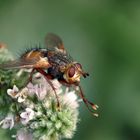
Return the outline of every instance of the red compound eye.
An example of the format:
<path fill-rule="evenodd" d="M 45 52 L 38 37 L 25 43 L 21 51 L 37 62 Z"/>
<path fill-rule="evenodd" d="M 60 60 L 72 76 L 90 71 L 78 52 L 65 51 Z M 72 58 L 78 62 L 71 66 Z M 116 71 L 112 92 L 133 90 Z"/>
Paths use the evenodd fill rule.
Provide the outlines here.
<path fill-rule="evenodd" d="M 71 66 L 68 71 L 68 75 L 70 78 L 74 76 L 75 72 L 75 67 L 73 66 Z"/>

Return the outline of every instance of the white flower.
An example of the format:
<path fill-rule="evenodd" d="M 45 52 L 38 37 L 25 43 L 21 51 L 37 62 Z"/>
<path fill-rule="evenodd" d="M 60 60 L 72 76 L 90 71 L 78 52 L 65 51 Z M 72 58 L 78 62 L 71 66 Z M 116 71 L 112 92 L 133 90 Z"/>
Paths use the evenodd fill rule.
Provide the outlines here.
<path fill-rule="evenodd" d="M 36 96 L 37 96 L 39 100 L 43 100 L 45 97 L 47 93 L 46 86 L 41 84 L 38 84 L 34 85 L 31 83 L 30 82 L 27 86 L 29 90 L 30 95 L 32 95 L 36 94 Z"/>
<path fill-rule="evenodd" d="M 27 86 L 27 87 L 29 91 L 29 96 L 33 96 L 35 93 L 37 87 L 38 87 L 37 83 L 36 85 L 34 85 L 30 82 Z"/>
<path fill-rule="evenodd" d="M 27 132 L 28 131 L 20 130 L 17 132 L 16 139 L 17 140 L 33 140 L 33 138 L 32 134 Z"/>
<path fill-rule="evenodd" d="M 50 91 L 51 93 L 52 91 L 53 90 L 51 86 L 42 74 L 38 73 L 37 73 L 33 76 L 33 80 L 32 81 L 40 84 L 45 87 L 46 87 L 46 92 Z M 62 91 L 60 82 L 56 79 L 52 80 L 49 81 L 53 83 L 52 84 L 54 87 L 57 93 L 57 94 L 61 93 Z M 61 90 L 61 92 L 60 91 L 58 92 L 57 90 Z"/>
<path fill-rule="evenodd" d="M 28 91 L 28 89 L 27 88 L 23 88 L 18 94 L 18 102 L 21 103 L 25 101 L 27 97 Z"/>
<path fill-rule="evenodd" d="M 27 87 L 29 90 L 30 95 L 32 95 L 36 94 L 36 95 L 40 101 L 41 100 L 42 100 L 46 97 L 47 93 L 50 93 L 54 95 L 54 91 L 50 85 L 46 80 L 44 77 L 40 77 L 42 78 L 42 82 L 39 83 L 41 84 L 36 84 L 34 85 L 31 83 L 28 84 Z M 55 80 L 51 80 L 52 84 L 53 85 L 55 90 L 57 94 L 60 94 L 62 91 L 61 84 L 57 81 L 59 80 L 53 79 Z"/>
<path fill-rule="evenodd" d="M 9 128 L 12 129 L 14 125 L 14 116 L 11 114 L 10 113 L 7 117 L 0 122 L 0 125 L 2 125 L 2 128 L 5 129 Z"/>
<path fill-rule="evenodd" d="M 21 119 L 21 123 L 25 125 L 31 120 L 34 118 L 35 114 L 35 113 L 31 108 L 27 108 L 25 109 L 26 111 L 21 113 L 20 115 Z"/>
<path fill-rule="evenodd" d="M 78 100 L 77 101 L 77 96 L 74 90 L 69 92 L 68 93 L 68 88 L 66 88 L 66 90 L 63 96 L 62 97 L 63 103 L 68 105 L 72 108 L 74 109 L 78 107 L 79 107 Z"/>
<path fill-rule="evenodd" d="M 14 84 L 13 89 L 8 89 L 7 91 L 8 95 L 9 95 L 13 98 L 17 99 L 18 97 L 18 101 L 19 103 L 24 102 L 27 97 L 28 89 L 27 88 L 23 88 L 20 92 L 17 86 L 15 85 Z"/>
<path fill-rule="evenodd" d="M 36 89 L 35 93 L 37 96 L 39 100 L 43 100 L 45 97 L 47 93 L 46 91 L 46 87 L 40 84 L 39 84 L 37 88 Z"/>
<path fill-rule="evenodd" d="M 18 88 L 15 84 L 13 87 L 13 89 L 9 89 L 7 90 L 7 94 L 11 96 L 13 98 L 17 98 L 18 96 L 19 89 Z"/>
<path fill-rule="evenodd" d="M 28 124 L 29 120 L 26 118 L 21 118 L 20 120 L 23 125 L 24 125 Z"/>

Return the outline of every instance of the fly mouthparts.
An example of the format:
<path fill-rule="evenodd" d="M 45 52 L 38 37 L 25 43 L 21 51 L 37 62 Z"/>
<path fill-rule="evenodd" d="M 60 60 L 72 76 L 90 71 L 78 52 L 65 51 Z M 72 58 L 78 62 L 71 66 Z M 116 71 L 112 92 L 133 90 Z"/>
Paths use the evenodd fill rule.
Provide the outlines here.
<path fill-rule="evenodd" d="M 82 73 L 82 74 L 85 79 L 88 75 L 89 77 L 89 73 Z"/>
<path fill-rule="evenodd" d="M 89 76 L 89 73 L 86 73 L 86 76 Z"/>

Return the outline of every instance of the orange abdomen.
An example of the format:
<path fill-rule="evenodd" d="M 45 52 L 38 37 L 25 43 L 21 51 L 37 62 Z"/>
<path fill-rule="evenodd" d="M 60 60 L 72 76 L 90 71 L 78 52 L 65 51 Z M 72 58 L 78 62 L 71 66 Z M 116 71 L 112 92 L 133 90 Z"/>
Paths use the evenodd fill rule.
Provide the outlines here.
<path fill-rule="evenodd" d="M 23 55 L 22 58 L 30 60 L 31 59 L 38 59 L 43 56 L 42 52 L 41 52 L 37 50 L 33 50 L 31 51 L 30 51 Z"/>

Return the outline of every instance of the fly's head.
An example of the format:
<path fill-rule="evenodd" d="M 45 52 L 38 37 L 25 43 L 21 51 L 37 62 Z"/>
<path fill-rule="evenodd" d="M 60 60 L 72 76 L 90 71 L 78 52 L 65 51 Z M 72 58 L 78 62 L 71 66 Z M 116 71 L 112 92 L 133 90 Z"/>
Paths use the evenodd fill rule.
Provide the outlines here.
<path fill-rule="evenodd" d="M 65 72 L 64 73 L 63 77 L 67 82 L 68 83 L 72 84 L 75 83 L 79 83 L 80 81 L 81 76 L 83 76 L 85 79 L 88 75 L 89 77 L 89 74 L 84 72 L 80 63 L 74 62 L 65 67 L 61 68 L 61 71 Z"/>

